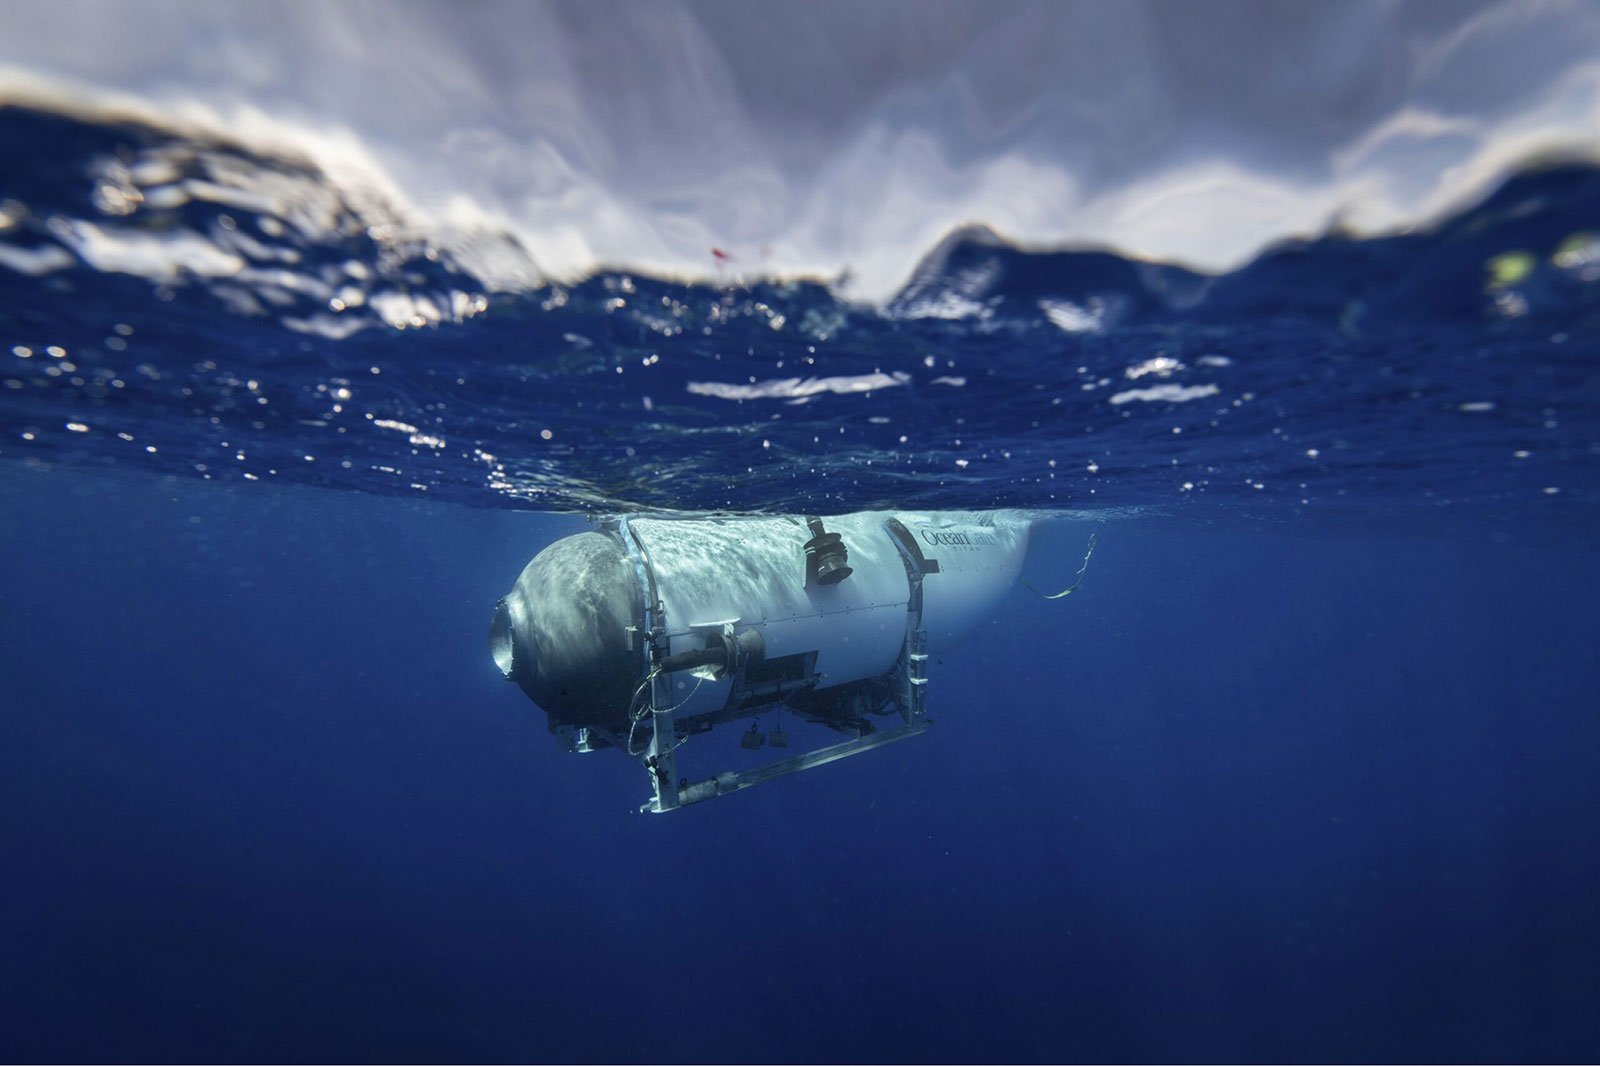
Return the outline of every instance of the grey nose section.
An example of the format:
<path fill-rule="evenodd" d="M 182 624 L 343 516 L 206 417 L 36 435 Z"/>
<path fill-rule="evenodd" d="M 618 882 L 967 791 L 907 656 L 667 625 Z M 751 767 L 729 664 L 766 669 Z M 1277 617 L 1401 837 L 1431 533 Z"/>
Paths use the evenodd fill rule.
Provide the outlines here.
<path fill-rule="evenodd" d="M 517 683 L 557 724 L 590 725 L 620 721 L 643 673 L 639 654 L 629 646 L 629 633 L 641 627 L 643 598 L 635 569 L 615 537 L 599 533 L 584 533 L 558 541 L 539 553 L 522 572 L 512 590 L 496 606 L 489 633 L 490 652 L 503 676 Z"/>

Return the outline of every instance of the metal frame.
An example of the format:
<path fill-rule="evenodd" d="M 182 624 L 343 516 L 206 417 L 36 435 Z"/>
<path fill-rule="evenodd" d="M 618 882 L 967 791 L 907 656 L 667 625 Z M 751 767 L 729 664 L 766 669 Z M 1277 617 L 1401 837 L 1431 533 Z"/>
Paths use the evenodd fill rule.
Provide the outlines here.
<path fill-rule="evenodd" d="M 749 787 L 818 766 L 824 765 L 922 733 L 929 726 L 925 720 L 876 733 L 867 736 L 814 750 L 751 770 L 739 772 L 727 771 L 710 778 L 678 788 L 674 785 L 672 806 L 662 805 L 659 789 L 656 797 L 641 806 L 641 812 L 660 813 L 671 809 L 733 793 Z"/>
<path fill-rule="evenodd" d="M 920 734 L 926 730 L 925 701 L 927 674 L 926 631 L 922 624 L 922 582 L 925 574 L 938 572 L 938 563 L 924 558 L 906 528 L 893 518 L 886 525 L 905 563 L 909 588 L 906 634 L 900 657 L 893 671 L 895 698 L 903 725 L 800 754 L 747 771 L 726 771 L 697 782 L 680 784 L 676 772 L 676 724 L 665 677 L 656 671 L 665 653 L 667 622 L 646 548 L 622 516 L 614 527 L 635 567 L 644 597 L 641 652 L 646 673 L 653 673 L 649 695 L 653 735 L 640 760 L 651 776 L 653 794 L 640 808 L 641 812 L 663 813 L 865 752 Z"/>
<path fill-rule="evenodd" d="M 659 596 L 647 549 L 631 528 L 627 516 L 618 518 L 617 531 L 636 570 L 644 596 L 642 653 L 649 682 L 650 715 L 652 722 L 652 737 L 641 758 L 642 763 L 651 774 L 654 797 L 651 803 L 656 811 L 670 810 L 679 806 L 676 770 L 676 728 L 666 680 L 659 671 L 667 635 L 664 605 Z"/>

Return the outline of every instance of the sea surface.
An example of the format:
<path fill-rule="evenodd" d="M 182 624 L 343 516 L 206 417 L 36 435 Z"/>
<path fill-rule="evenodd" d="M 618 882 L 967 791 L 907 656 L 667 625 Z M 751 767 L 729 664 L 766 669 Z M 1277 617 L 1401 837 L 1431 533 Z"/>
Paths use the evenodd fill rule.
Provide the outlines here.
<path fill-rule="evenodd" d="M 1278 244 L 1222 276 L 1089 248 L 1022 248 L 977 225 L 951 233 L 885 304 L 848 301 L 838 278 L 772 279 L 744 257 L 708 247 L 708 280 L 689 282 L 618 269 L 557 279 L 512 235 L 432 233 L 303 159 L 169 124 L 0 106 L 0 625 L 0 1058 L 35 1060 L 660 1060 L 1574 1060 L 1600 1056 L 1600 559 L 1600 168 L 1538 158 L 1438 223 L 1379 236 L 1332 232 Z M 498 675 L 484 639 L 493 605 L 536 551 L 612 512 L 808 513 L 996 508 L 1037 515 L 1028 582 L 1064 588 L 1097 543 L 1078 592 L 1048 603 L 1020 586 L 979 632 L 934 665 L 926 736 L 664 817 L 636 814 L 648 781 L 624 754 L 564 752 L 537 709 Z"/>

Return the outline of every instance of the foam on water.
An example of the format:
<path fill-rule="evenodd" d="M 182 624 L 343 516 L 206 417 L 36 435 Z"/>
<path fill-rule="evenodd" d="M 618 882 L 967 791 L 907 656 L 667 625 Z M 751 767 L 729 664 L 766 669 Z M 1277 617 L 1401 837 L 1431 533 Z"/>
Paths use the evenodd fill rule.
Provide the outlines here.
<path fill-rule="evenodd" d="M 1592 163 L 1600 121 L 1600 12 L 1580 5 L 1338 6 L 1278 26 L 1241 11 L 1196 22 L 1186 5 L 932 10 L 920 3 L 855 12 L 658 4 L 619 22 L 580 4 L 402 8 L 358 3 L 324 8 L 22 6 L 0 55 L 0 218 L 0 459 L 129 467 L 230 482 L 277 481 L 508 506 L 855 510 L 866 507 L 1163 507 L 1202 498 L 1288 509 L 1383 503 L 1542 505 L 1595 498 L 1600 434 L 1594 367 L 1600 294 L 1600 181 Z"/>
<path fill-rule="evenodd" d="M 227 136 L 261 155 L 296 154 L 315 166 L 348 202 L 362 204 L 472 261 L 486 286 L 517 290 L 542 273 L 566 282 L 608 268 L 697 281 L 727 274 L 828 278 L 846 296 L 880 302 L 898 291 L 925 251 L 957 226 L 980 221 L 1027 248 L 1093 244 L 1215 272 L 1237 268 L 1275 240 L 1341 226 L 1377 233 L 1433 222 L 1479 198 L 1533 155 L 1593 155 L 1600 108 L 1600 11 L 1587 4 L 1314 4 L 1284 18 L 1250 5 L 1202 9 L 1176 3 L 955 5 L 906 2 L 872 5 L 665 3 L 619 12 L 582 3 L 431 5 L 285 3 L 267 9 L 229 0 L 210 5 L 38 3 L 13 6 L 0 47 L 0 97 L 100 122 L 129 116 L 202 139 Z"/>
<path fill-rule="evenodd" d="M 28 166 L 6 176 L 0 248 L 0 457 L 55 463 L 103 463 L 231 482 L 276 481 L 519 507 L 849 510 L 871 507 L 1157 507 L 1200 497 L 1292 509 L 1396 502 L 1521 504 L 1596 497 L 1600 409 L 1593 372 L 1600 311 L 1600 170 L 1581 164 L 1530 170 L 1466 213 L 1406 236 L 1285 243 L 1224 276 L 1100 252 L 1025 252 L 981 227 L 957 230 L 925 257 L 903 289 L 880 308 L 858 304 L 815 282 L 686 284 L 620 272 L 496 291 L 473 264 L 377 198 L 355 197 L 308 161 L 134 122 L 90 122 L 54 111 L 0 108 L 0 150 Z"/>

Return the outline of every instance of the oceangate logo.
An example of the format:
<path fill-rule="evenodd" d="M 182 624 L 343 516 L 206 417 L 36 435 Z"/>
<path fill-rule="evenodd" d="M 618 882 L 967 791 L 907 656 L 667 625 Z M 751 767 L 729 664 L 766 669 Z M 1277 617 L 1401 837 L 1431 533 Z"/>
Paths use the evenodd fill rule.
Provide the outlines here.
<path fill-rule="evenodd" d="M 920 536 L 927 545 L 938 547 L 967 547 L 990 546 L 997 544 L 997 540 L 993 533 L 978 530 L 968 531 L 936 530 L 923 526 L 919 531 Z"/>

